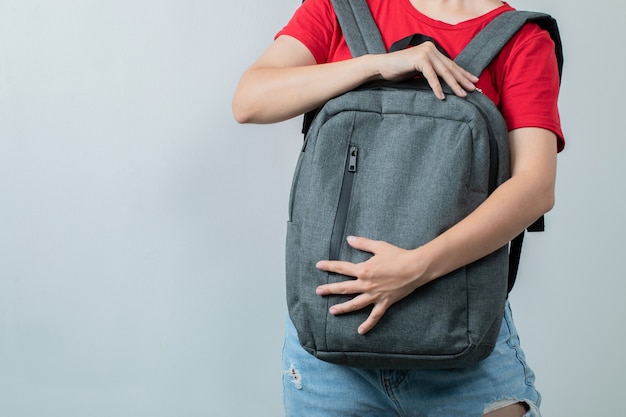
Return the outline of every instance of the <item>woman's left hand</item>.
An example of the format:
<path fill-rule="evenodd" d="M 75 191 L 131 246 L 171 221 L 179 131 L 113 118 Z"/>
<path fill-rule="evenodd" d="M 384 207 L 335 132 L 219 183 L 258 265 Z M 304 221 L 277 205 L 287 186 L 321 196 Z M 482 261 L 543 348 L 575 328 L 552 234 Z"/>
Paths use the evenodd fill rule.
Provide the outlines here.
<path fill-rule="evenodd" d="M 408 295 L 428 281 L 424 276 L 424 262 L 417 256 L 418 250 L 406 250 L 383 241 L 377 241 L 361 237 L 348 237 L 348 242 L 353 248 L 374 254 L 366 261 L 358 264 L 342 261 L 321 261 L 317 263 L 316 267 L 321 270 L 353 277 L 357 279 L 323 285 L 317 288 L 317 295 L 324 296 L 335 294 L 340 295 L 356 295 L 352 300 L 330 307 L 330 314 L 339 315 L 360 310 L 373 304 L 373 308 L 366 321 L 361 324 L 358 329 L 359 334 L 364 334 L 371 330 L 380 320 L 390 306 Z"/>

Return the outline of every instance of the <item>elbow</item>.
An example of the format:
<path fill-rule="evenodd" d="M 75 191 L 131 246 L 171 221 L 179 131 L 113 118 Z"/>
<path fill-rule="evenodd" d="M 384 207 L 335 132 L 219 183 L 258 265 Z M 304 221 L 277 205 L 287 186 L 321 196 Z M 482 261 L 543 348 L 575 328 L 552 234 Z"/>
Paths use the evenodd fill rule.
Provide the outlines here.
<path fill-rule="evenodd" d="M 552 210 L 555 204 L 554 193 L 547 193 L 535 192 L 530 198 L 530 200 L 527 200 L 529 204 L 525 205 L 525 213 L 523 230 L 531 226 L 545 214 Z"/>
<path fill-rule="evenodd" d="M 251 119 L 246 113 L 238 111 L 234 109 L 233 110 L 233 116 L 235 121 L 240 124 L 246 124 L 251 123 Z"/>
<path fill-rule="evenodd" d="M 258 79 L 249 75 L 251 74 L 248 70 L 242 77 L 239 84 L 235 90 L 231 104 L 231 110 L 235 121 L 240 124 L 263 124 L 272 123 L 279 120 L 274 120 L 271 116 L 271 107 L 273 103 L 268 100 L 268 94 L 265 88 L 259 87 L 265 84 L 262 79 Z"/>
<path fill-rule="evenodd" d="M 529 186 L 524 193 L 521 194 L 517 204 L 520 210 L 526 213 L 524 222 L 528 220 L 529 224 L 550 211 L 554 208 L 556 200 L 555 195 L 555 188 L 553 183 L 545 182 L 535 182 L 528 184 Z"/>
<path fill-rule="evenodd" d="M 235 121 L 240 124 L 258 123 L 258 116 L 260 103 L 254 90 L 249 87 L 250 85 L 245 74 L 244 75 L 234 93 L 231 104 L 231 110 Z"/>
<path fill-rule="evenodd" d="M 253 123 L 254 119 L 252 111 L 246 106 L 243 104 L 242 100 L 235 95 L 232 102 L 231 109 L 234 119 L 237 123 L 242 124 Z"/>
<path fill-rule="evenodd" d="M 231 110 L 235 121 L 240 124 L 265 124 L 274 123 L 285 119 L 276 118 L 272 117 L 266 110 L 260 102 L 250 99 L 245 99 L 235 96 L 231 106 Z"/>
<path fill-rule="evenodd" d="M 555 192 L 554 187 L 548 187 L 542 192 L 538 194 L 536 199 L 537 205 L 537 209 L 539 216 L 540 216 L 550 211 L 554 208 L 556 200 L 555 197 Z"/>
<path fill-rule="evenodd" d="M 556 200 L 555 201 L 555 196 L 554 192 L 550 192 L 552 193 L 548 193 L 544 199 L 544 211 L 543 209 L 544 214 L 550 211 L 554 208 Z"/>
<path fill-rule="evenodd" d="M 273 111 L 270 108 L 264 107 L 264 104 L 258 101 L 250 100 L 246 100 L 235 97 L 232 103 L 231 110 L 235 121 L 240 124 L 269 124 L 283 121 L 294 116 L 290 115 L 284 115 Z"/>
<path fill-rule="evenodd" d="M 542 196 L 543 194 L 544 214 L 550 211 L 554 208 L 556 201 L 556 173 L 549 176 L 550 180 L 544 183 L 543 191 Z"/>

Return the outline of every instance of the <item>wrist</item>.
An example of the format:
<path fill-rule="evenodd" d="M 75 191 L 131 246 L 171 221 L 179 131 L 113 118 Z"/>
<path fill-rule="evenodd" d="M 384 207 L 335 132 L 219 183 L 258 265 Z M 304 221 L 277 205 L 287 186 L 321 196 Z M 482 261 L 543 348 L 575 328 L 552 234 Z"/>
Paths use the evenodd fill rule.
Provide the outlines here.
<path fill-rule="evenodd" d="M 383 79 L 380 69 L 380 55 L 372 54 L 367 54 L 354 59 L 356 60 L 363 69 L 364 82 L 374 81 Z"/>
<path fill-rule="evenodd" d="M 430 243 L 429 243 L 414 249 L 413 248 L 411 255 L 413 259 L 416 270 L 416 275 L 419 282 L 419 286 L 424 285 L 446 274 L 445 269 L 438 260 L 439 259 L 436 248 Z"/>

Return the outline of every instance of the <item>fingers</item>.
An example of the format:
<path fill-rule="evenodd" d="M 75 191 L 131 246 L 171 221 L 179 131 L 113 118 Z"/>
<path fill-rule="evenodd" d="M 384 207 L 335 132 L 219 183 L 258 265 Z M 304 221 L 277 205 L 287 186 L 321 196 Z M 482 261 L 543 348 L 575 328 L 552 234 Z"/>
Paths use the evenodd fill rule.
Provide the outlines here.
<path fill-rule="evenodd" d="M 427 81 L 434 93 L 437 98 L 441 100 L 445 100 L 445 95 L 442 87 L 440 83 L 438 75 L 432 67 L 426 67 L 422 72 L 422 74 Z"/>
<path fill-rule="evenodd" d="M 342 261 L 324 261 L 319 261 L 315 267 L 323 271 L 334 273 L 347 276 L 356 277 L 358 274 L 358 266 L 354 263 Z"/>
<path fill-rule="evenodd" d="M 388 306 L 384 304 L 375 304 L 371 312 L 366 321 L 361 324 L 358 329 L 358 333 L 362 335 L 366 334 L 375 327 L 386 312 L 388 308 Z"/>
<path fill-rule="evenodd" d="M 329 311 L 332 315 L 339 315 L 354 312 L 362 309 L 374 303 L 374 305 L 367 319 L 358 327 L 358 333 L 362 335 L 366 334 L 376 326 L 384 315 L 389 307 L 390 303 L 383 301 L 376 303 L 368 299 L 368 297 L 364 295 L 360 295 L 349 301 L 341 304 L 332 306 Z"/>
<path fill-rule="evenodd" d="M 362 251 L 367 252 L 374 254 L 378 252 L 382 248 L 380 247 L 386 243 L 382 241 L 378 241 L 362 237 L 350 236 L 347 239 L 348 244 L 355 249 Z"/>
<path fill-rule="evenodd" d="M 355 280 L 346 281 L 330 284 L 320 285 L 316 290 L 316 294 L 321 296 L 334 295 L 346 295 L 355 294 L 363 292 L 363 289 L 359 286 L 362 285 Z"/>
<path fill-rule="evenodd" d="M 444 100 L 445 96 L 441 84 L 441 79 L 451 88 L 455 95 L 461 97 L 465 97 L 468 91 L 476 90 L 475 83 L 478 82 L 478 78 L 472 74 L 466 71 L 440 52 L 437 49 L 431 42 L 426 42 L 422 44 L 402 51 L 396 52 L 388 55 L 398 54 L 397 56 L 401 61 L 406 59 L 405 64 L 410 62 L 410 67 L 405 67 L 400 63 L 396 63 L 397 68 L 405 68 L 405 75 L 417 72 L 422 74 L 438 99 Z"/>
<path fill-rule="evenodd" d="M 358 329 L 358 333 L 363 335 L 370 331 L 380 320 L 388 308 L 392 303 L 385 300 L 377 299 L 370 294 L 366 293 L 363 280 L 357 279 L 322 285 L 316 289 L 316 294 L 320 296 L 337 295 L 348 295 L 357 294 L 354 298 L 346 302 L 331 306 L 329 312 L 334 315 L 340 315 L 361 310 L 373 304 L 374 305 L 366 321 L 361 324 Z M 357 264 L 341 261 L 319 261 L 316 266 L 318 269 L 326 271 L 354 277 L 368 275 L 363 264 Z M 375 254 L 384 249 L 386 243 L 382 241 L 377 241 L 361 237 L 351 236 L 347 238 L 349 245 L 358 250 Z"/>
<path fill-rule="evenodd" d="M 353 277 L 357 277 L 363 269 L 361 265 L 343 261 L 333 261 L 323 260 L 325 261 L 320 261 L 316 264 L 316 268 L 325 271 Z M 381 241 L 377 241 L 361 237 L 350 236 L 346 239 L 349 245 L 358 250 L 374 254 L 380 251 L 386 243 Z"/>
<path fill-rule="evenodd" d="M 354 312 L 362 309 L 373 303 L 368 297 L 364 295 L 359 295 L 349 301 L 339 304 L 330 307 L 329 312 L 334 315 L 340 315 Z"/>
<path fill-rule="evenodd" d="M 330 308 L 329 312 L 334 315 L 340 315 L 353 312 L 358 311 L 374 303 L 374 305 L 366 321 L 361 324 L 358 329 L 358 333 L 362 335 L 366 334 L 376 326 L 384 315 L 389 307 L 391 303 L 384 301 L 376 303 L 367 296 L 362 294 L 347 302 L 335 305 Z"/>
<path fill-rule="evenodd" d="M 444 56 L 434 58 L 429 65 L 425 65 L 421 71 L 431 87 L 437 98 L 442 99 L 446 99 L 441 86 L 440 79 L 444 81 L 452 90 L 454 94 L 460 97 L 466 97 L 468 91 L 472 91 L 476 88 L 475 84 L 478 80 L 478 78 L 461 68 L 455 63 Z"/>
<path fill-rule="evenodd" d="M 317 296 L 341 295 L 355 295 L 351 300 L 331 306 L 329 312 L 334 315 L 340 315 L 361 310 L 369 306 L 373 306 L 367 320 L 359 326 L 358 333 L 364 334 L 370 331 L 380 320 L 390 306 L 407 295 L 415 289 L 403 268 L 398 269 L 398 265 L 406 263 L 405 255 L 409 252 L 386 242 L 351 236 L 347 240 L 349 245 L 356 249 L 374 255 L 368 260 L 361 263 L 354 263 L 343 261 L 319 261 L 315 266 L 321 270 L 356 278 L 343 281 L 320 285 L 316 290 Z"/>

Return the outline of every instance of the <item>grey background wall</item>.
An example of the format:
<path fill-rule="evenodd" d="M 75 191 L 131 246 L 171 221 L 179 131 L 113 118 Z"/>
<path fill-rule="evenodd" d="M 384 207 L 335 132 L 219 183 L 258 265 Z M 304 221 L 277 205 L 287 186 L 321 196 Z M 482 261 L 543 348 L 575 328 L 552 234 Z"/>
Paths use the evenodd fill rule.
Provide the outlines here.
<path fill-rule="evenodd" d="M 298 5 L 299 0 L 210 2 L 193 0 L 161 1 L 0 0 L 0 415 L 9 417 L 62 416 L 282 416 L 280 349 L 284 314 L 283 241 L 287 195 L 300 143 L 299 119 L 274 126 L 239 126 L 231 119 L 230 100 L 240 74 L 265 48 Z M 569 147 L 561 154 L 556 208 L 547 217 L 549 232 L 527 237 L 519 284 L 511 298 L 527 355 L 537 373 L 546 416 L 620 415 L 625 363 L 623 352 L 623 294 L 624 172 L 622 157 L 626 149 L 621 121 L 625 91 L 622 74 L 625 6 L 616 0 L 602 2 L 518 0 L 513 6 L 547 11 L 559 18 L 567 58 L 560 106 Z"/>

